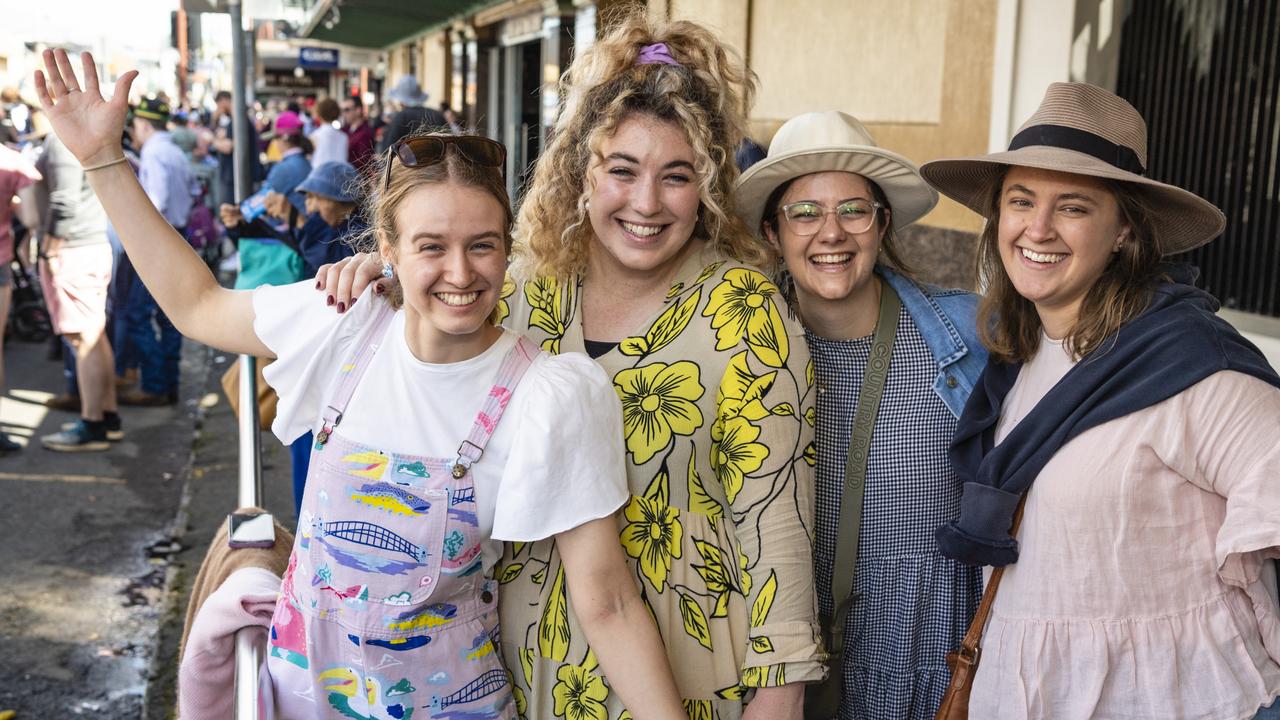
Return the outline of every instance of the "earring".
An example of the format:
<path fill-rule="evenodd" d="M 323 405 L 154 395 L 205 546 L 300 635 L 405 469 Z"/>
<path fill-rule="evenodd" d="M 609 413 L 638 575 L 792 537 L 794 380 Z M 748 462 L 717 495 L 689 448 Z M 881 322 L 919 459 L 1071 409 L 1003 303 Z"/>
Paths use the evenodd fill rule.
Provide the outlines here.
<path fill-rule="evenodd" d="M 383 278 L 390 279 L 394 278 L 394 269 L 390 262 L 383 261 L 384 263 L 381 271 L 381 275 Z"/>
<path fill-rule="evenodd" d="M 584 209 L 585 209 L 589 210 L 590 206 L 590 201 L 588 198 L 584 203 Z"/>

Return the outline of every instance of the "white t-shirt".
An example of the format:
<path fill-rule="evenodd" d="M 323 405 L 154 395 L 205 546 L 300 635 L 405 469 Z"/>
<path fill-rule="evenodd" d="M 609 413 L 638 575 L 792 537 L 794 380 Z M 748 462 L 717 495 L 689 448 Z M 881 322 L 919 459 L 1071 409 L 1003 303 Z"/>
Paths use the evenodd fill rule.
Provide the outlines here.
<path fill-rule="evenodd" d="M 1004 400 L 1000 418 L 997 424 L 994 440 L 997 445 L 1029 414 L 1040 401 L 1074 366 L 1077 362 L 1064 347 L 1065 340 L 1054 340 L 1042 331 L 1039 347 L 1034 357 L 1022 366 L 1012 388 Z"/>
<path fill-rule="evenodd" d="M 345 133 L 328 124 L 320 124 L 316 130 L 308 136 L 314 147 L 310 162 L 313 168 L 325 162 L 348 162 L 348 139 Z"/>
<path fill-rule="evenodd" d="M 538 355 L 515 390 L 481 459 L 472 466 L 480 530 L 492 540 L 483 548 L 486 573 L 501 554 L 501 541 L 535 541 L 614 513 L 628 498 L 620 402 L 606 373 L 584 354 Z M 469 433 L 508 350 L 515 344 L 516 334 L 508 332 L 480 355 L 458 363 L 432 364 L 415 359 L 405 340 L 405 312 L 396 313 L 351 399 L 335 434 L 385 451 L 451 459 Z M 255 333 L 278 357 L 263 373 L 280 398 L 272 431 L 284 444 L 321 425 L 321 410 L 332 395 L 338 367 L 350 357 L 357 334 L 383 300 L 366 291 L 343 316 L 324 305 L 310 280 L 286 286 L 262 286 L 254 291 Z"/>

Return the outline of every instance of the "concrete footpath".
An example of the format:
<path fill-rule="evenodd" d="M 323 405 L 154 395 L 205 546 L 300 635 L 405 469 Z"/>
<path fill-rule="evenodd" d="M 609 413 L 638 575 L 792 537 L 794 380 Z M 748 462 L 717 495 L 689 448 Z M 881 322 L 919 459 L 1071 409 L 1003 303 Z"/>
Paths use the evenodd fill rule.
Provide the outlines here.
<path fill-rule="evenodd" d="M 236 504 L 237 444 L 236 422 L 220 389 L 220 378 L 234 358 L 184 340 L 180 403 L 167 408 L 122 408 L 125 439 L 103 453 L 53 453 L 41 448 L 38 440 L 75 416 L 44 408 L 44 399 L 62 390 L 61 362 L 46 360 L 47 344 L 12 342 L 4 350 L 8 386 L 0 402 L 0 427 L 27 446 L 23 452 L 0 459 L 0 566 L 5 582 L 0 602 L 0 712 L 14 711 L 17 719 L 81 716 L 109 718 L 172 718 L 178 646 L 190 587 L 214 532 Z M 289 528 L 295 523 L 287 451 L 269 433 L 262 434 L 265 504 Z"/>

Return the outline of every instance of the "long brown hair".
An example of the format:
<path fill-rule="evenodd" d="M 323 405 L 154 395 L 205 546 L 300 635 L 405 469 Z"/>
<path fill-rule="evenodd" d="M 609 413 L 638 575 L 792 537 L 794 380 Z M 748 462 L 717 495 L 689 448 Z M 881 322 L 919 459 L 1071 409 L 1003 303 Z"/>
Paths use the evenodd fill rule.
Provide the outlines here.
<path fill-rule="evenodd" d="M 1154 288 L 1163 276 L 1160 270 L 1161 254 L 1151 218 L 1151 207 L 1138 187 L 1130 183 L 1101 180 L 1116 200 L 1121 220 L 1130 227 L 1129 234 L 1085 296 L 1074 324 L 1064 341 L 1064 348 L 1078 360 L 1097 350 L 1125 324 L 1139 315 L 1149 305 Z M 1002 188 L 1006 172 L 996 178 L 990 190 L 987 221 L 980 236 L 977 261 L 979 282 L 986 286 L 978 307 L 978 330 L 980 339 L 995 360 L 1008 363 L 1029 361 L 1040 346 L 1042 324 L 1033 303 L 1018 293 L 1003 266 L 998 241 Z"/>
<path fill-rule="evenodd" d="M 358 251 L 381 254 L 383 243 L 391 249 L 391 257 L 383 260 L 395 260 L 400 233 L 394 222 L 398 209 L 412 191 L 424 185 L 449 183 L 464 187 L 476 188 L 494 197 L 503 209 L 503 233 L 504 249 L 509 257 L 513 242 L 511 232 L 513 216 L 503 177 L 499 169 L 484 167 L 470 161 L 451 144 L 446 144 L 445 158 L 440 162 L 416 167 L 407 167 L 388 153 L 384 153 L 376 159 L 376 171 L 368 173 L 364 182 L 369 224 L 367 230 L 351 242 Z M 394 283 L 386 298 L 398 309 L 403 303 L 403 293 L 399 283 Z M 383 185 L 388 163 L 392 163 L 389 187 Z"/>
<path fill-rule="evenodd" d="M 529 187 L 522 200 L 516 232 L 517 250 L 532 266 L 533 274 L 563 277 L 583 271 L 593 234 L 585 207 L 592 191 L 590 169 L 601 160 L 601 145 L 626 118 L 639 113 L 672 123 L 681 129 L 693 149 L 701 203 L 694 237 L 702 238 L 722 255 L 764 268 L 769 262 L 767 253 L 734 212 L 732 189 L 738 173 L 733 154 L 745 134 L 746 114 L 754 89 L 754 77 L 737 56 L 708 29 L 687 21 L 667 22 L 650 18 L 643 9 L 627 9 L 608 32 L 573 62 L 560 81 L 560 93 L 564 100 L 553 138 L 539 158 Z M 641 47 L 663 42 L 679 64 L 635 64 Z"/>

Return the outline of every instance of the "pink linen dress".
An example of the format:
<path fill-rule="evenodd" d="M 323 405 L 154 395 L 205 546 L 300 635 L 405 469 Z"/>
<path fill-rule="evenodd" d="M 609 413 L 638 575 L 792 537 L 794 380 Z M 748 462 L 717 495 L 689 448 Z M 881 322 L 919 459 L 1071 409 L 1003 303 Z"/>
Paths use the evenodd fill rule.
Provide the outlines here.
<path fill-rule="evenodd" d="M 1006 570 L 982 642 L 982 654 L 971 697 L 970 716 L 984 720 L 1137 718 L 1168 720 L 1228 720 L 1249 718 L 1280 694 L 1280 625 L 1273 558 L 1280 557 L 1280 390 L 1240 372 L 1219 372 L 1166 401 L 1091 429 L 1064 445 L 1044 468 L 1029 491 L 1019 539 L 1020 559 Z M 1073 364 L 1059 344 L 1043 337 L 1040 354 L 1024 368 L 1006 401 L 995 439 L 998 443 Z"/>

